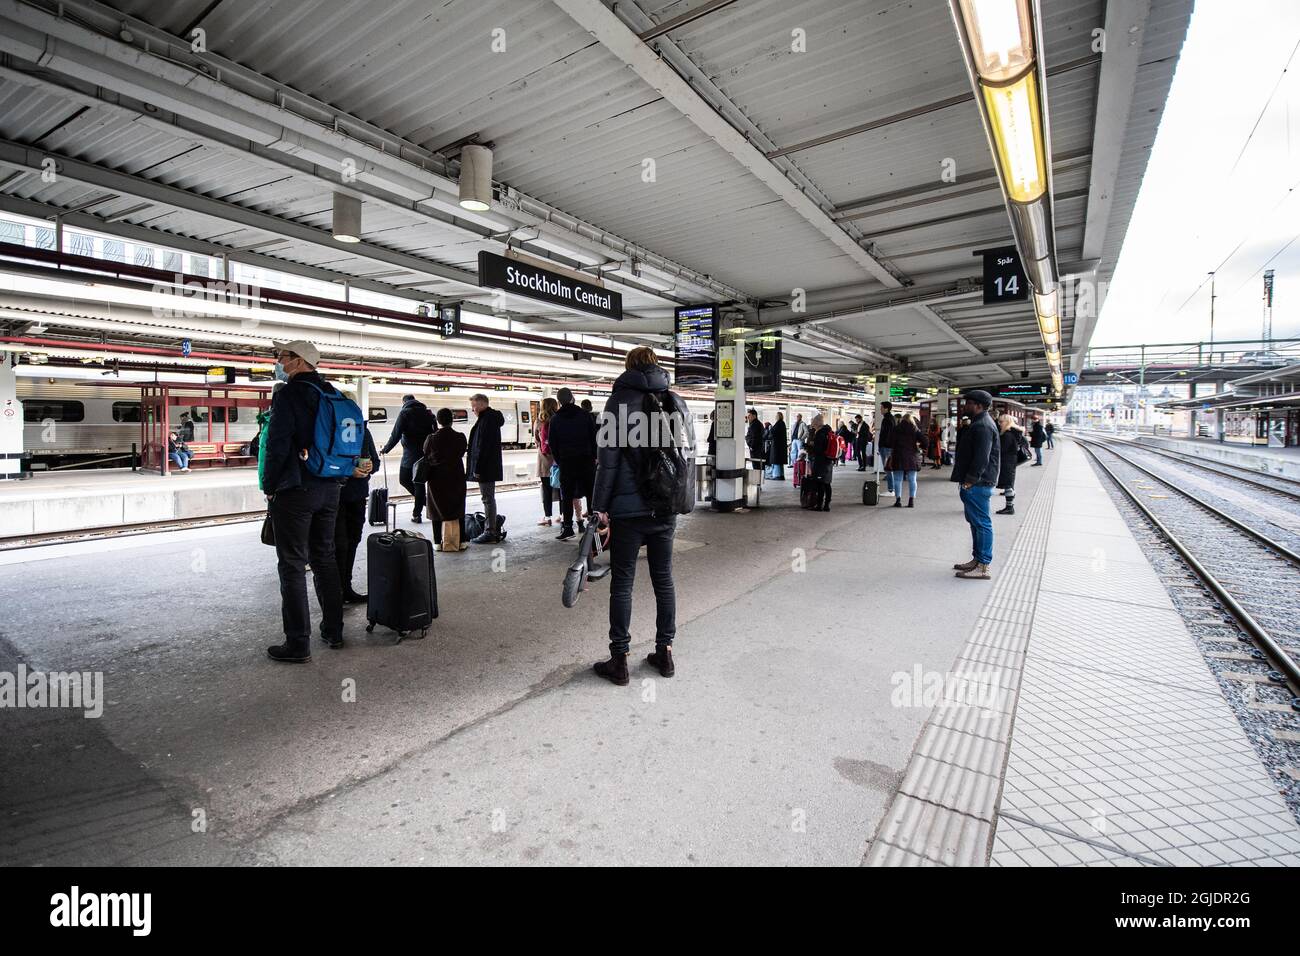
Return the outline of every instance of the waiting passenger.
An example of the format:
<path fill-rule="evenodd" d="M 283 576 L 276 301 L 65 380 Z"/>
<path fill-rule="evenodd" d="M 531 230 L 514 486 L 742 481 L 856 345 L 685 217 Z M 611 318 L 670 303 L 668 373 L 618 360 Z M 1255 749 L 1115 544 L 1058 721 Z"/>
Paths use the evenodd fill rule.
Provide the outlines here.
<path fill-rule="evenodd" d="M 794 463 L 798 460 L 800 452 L 803 448 L 807 438 L 808 426 L 803 420 L 801 413 L 797 413 L 791 433 L 790 454 L 790 464 Z"/>
<path fill-rule="evenodd" d="M 1053 423 L 1049 421 L 1045 424 L 1046 446 L 1049 450 L 1054 448 L 1054 433 L 1055 427 Z"/>
<path fill-rule="evenodd" d="M 880 403 L 880 422 L 877 432 L 877 455 L 881 456 L 881 467 L 885 470 L 886 488 L 892 494 L 899 494 L 894 486 L 892 472 L 888 470 L 888 463 L 893 444 L 893 432 L 896 424 L 892 414 L 892 403 L 885 401 Z"/>
<path fill-rule="evenodd" d="M 471 407 L 477 417 L 468 440 L 468 459 L 467 472 L 470 478 L 478 483 L 486 520 L 485 529 L 470 543 L 483 544 L 496 543 L 502 540 L 501 527 L 505 521 L 497 515 L 496 484 L 503 480 L 504 471 L 502 449 L 501 429 L 504 424 L 504 417 L 500 411 L 491 408 L 488 396 L 479 392 L 471 397 Z"/>
<path fill-rule="evenodd" d="M 787 427 L 782 413 L 779 411 L 769 433 L 767 463 L 771 471 L 770 477 L 775 481 L 785 481 L 784 468 L 788 453 L 787 442 Z"/>
<path fill-rule="evenodd" d="M 432 412 L 412 394 L 403 395 L 403 405 L 399 412 L 388 440 L 380 453 L 386 454 L 401 441 L 402 447 L 402 456 L 399 474 L 399 482 L 413 497 L 413 513 L 412 520 L 416 523 L 421 523 L 425 505 L 425 488 L 414 480 L 414 468 L 423 453 L 425 441 L 435 428 Z"/>
<path fill-rule="evenodd" d="M 932 469 L 937 469 L 941 467 L 943 446 L 942 433 L 937 417 L 931 416 L 926 442 L 927 446 L 927 452 L 932 460 Z"/>
<path fill-rule="evenodd" d="M 988 579 L 993 552 L 993 531 L 990 512 L 990 500 L 1000 472 L 1000 452 L 997 428 L 988 413 L 993 400 L 987 391 L 973 390 L 964 396 L 969 423 L 959 434 L 951 480 L 960 484 L 960 497 L 972 535 L 972 561 L 953 565 L 957 577 L 980 579 Z"/>
<path fill-rule="evenodd" d="M 442 552 L 458 552 L 468 549 L 468 543 L 461 541 L 461 527 L 465 512 L 466 490 L 466 474 L 463 461 L 468 445 L 466 437 L 454 429 L 452 411 L 448 408 L 441 408 L 435 417 L 439 428 L 425 440 L 424 455 L 430 472 L 427 486 L 431 520 L 441 521 L 437 536 Z"/>
<path fill-rule="evenodd" d="M 194 423 L 189 412 L 181 413 L 178 431 L 180 439 L 184 442 L 190 442 L 194 441 Z"/>
<path fill-rule="evenodd" d="M 905 482 L 909 493 L 907 508 L 913 508 L 917 490 L 917 475 L 920 465 L 919 449 L 924 441 L 919 428 L 910 412 L 902 415 L 893 432 L 893 445 L 890 461 L 885 464 L 892 472 L 896 495 L 894 507 L 902 507 L 901 493 Z"/>
<path fill-rule="evenodd" d="M 1002 414 L 998 420 L 999 432 L 1000 465 L 997 487 L 1002 490 L 1005 497 L 1005 505 L 996 514 L 1014 515 L 1015 481 L 1017 467 L 1020 462 L 1020 452 L 1025 440 L 1023 431 L 1008 414 Z"/>
<path fill-rule="evenodd" d="M 335 553 L 344 604 L 366 603 L 367 595 L 357 592 L 352 585 L 355 557 L 364 531 L 369 493 L 370 478 L 381 462 L 370 430 L 366 426 L 364 435 L 362 453 L 353 471 L 340 492 L 339 509 L 335 527 L 334 542 Z"/>
<path fill-rule="evenodd" d="M 860 413 L 855 418 L 856 429 L 854 434 L 855 444 L 855 453 L 859 472 L 865 471 L 867 467 L 868 450 L 872 439 L 871 429 Z"/>
<path fill-rule="evenodd" d="M 189 472 L 189 463 L 193 454 L 185 443 L 179 439 L 177 432 L 173 431 L 169 433 L 168 448 L 169 458 L 176 464 L 180 472 Z"/>
<path fill-rule="evenodd" d="M 592 503 L 594 520 L 611 528 L 611 586 L 609 619 L 610 659 L 594 664 L 594 672 L 620 686 L 630 683 L 626 657 L 630 647 L 630 624 L 637 555 L 643 543 L 646 547 L 649 571 L 656 602 L 656 649 L 646 659 L 666 679 L 676 672 L 671 650 L 676 630 L 672 553 L 677 511 L 672 500 L 649 500 L 642 490 L 652 483 L 643 480 L 650 457 L 646 449 L 678 444 L 686 464 L 671 490 L 672 499 L 693 503 L 695 437 L 691 412 L 680 396 L 669 390 L 669 380 L 652 348 L 641 346 L 627 352 L 624 371 L 615 382 L 602 417 L 598 466 Z M 664 428 L 637 429 L 617 426 L 643 416 L 651 402 L 671 416 L 676 434 L 663 434 Z M 639 435 L 645 447 L 632 447 Z"/>
<path fill-rule="evenodd" d="M 578 406 L 570 389 L 563 387 L 556 392 L 560 407 L 550 421 L 549 445 L 560 467 L 562 527 L 556 540 L 565 540 L 576 535 L 574 525 L 575 517 L 581 527 L 583 518 L 582 499 L 586 499 L 589 506 L 595 479 L 597 448 L 597 432 L 595 420 Z"/>
<path fill-rule="evenodd" d="M 264 442 L 265 456 L 262 489 L 267 496 L 273 524 L 279 572 L 285 642 L 268 648 L 268 657 L 278 662 L 301 663 L 310 661 L 311 620 L 306 587 L 306 567 L 310 561 L 316 594 L 322 611 L 321 638 L 332 648 L 343 647 L 342 593 L 334 547 L 336 521 L 343 479 L 317 477 L 303 465 L 314 442 L 315 421 L 322 394 L 338 394 L 316 371 L 320 356 L 316 345 L 298 340 L 276 345 L 277 377 L 288 383 L 275 394 Z"/>
<path fill-rule="evenodd" d="M 830 451 L 830 442 L 833 432 L 819 412 L 812 418 L 810 430 L 809 447 L 809 477 L 816 483 L 812 511 L 829 511 L 832 494 L 832 485 L 835 457 Z"/>
<path fill-rule="evenodd" d="M 551 480 L 551 472 L 556 462 L 549 444 L 549 422 L 558 409 L 558 401 L 553 397 L 548 397 L 543 399 L 535 427 L 534 437 L 537 448 L 537 465 L 544 515 L 538 523 L 539 526 L 551 526 L 553 522 L 553 505 L 556 495 L 560 489 L 554 487 Z"/>
<path fill-rule="evenodd" d="M 749 459 L 765 460 L 763 437 L 763 427 L 756 409 L 751 408 L 747 411 L 746 418 L 748 422 L 746 432 L 746 443 Z"/>
<path fill-rule="evenodd" d="M 1040 417 L 1035 415 L 1032 422 L 1030 436 L 1030 443 L 1035 459 L 1033 467 L 1042 466 L 1043 462 L 1042 453 L 1043 446 L 1046 442 L 1047 437 Z"/>

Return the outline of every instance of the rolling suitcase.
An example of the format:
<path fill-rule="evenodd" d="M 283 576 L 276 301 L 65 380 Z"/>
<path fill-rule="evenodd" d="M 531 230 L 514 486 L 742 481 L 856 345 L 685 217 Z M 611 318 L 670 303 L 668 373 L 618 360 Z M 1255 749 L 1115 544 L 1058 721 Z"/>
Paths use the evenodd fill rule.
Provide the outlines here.
<path fill-rule="evenodd" d="M 386 471 L 386 459 L 382 459 L 384 471 L 384 486 L 375 488 L 370 491 L 368 504 L 367 519 L 369 525 L 374 526 L 386 523 L 386 515 L 388 504 L 388 487 Z"/>
<path fill-rule="evenodd" d="M 869 506 L 873 506 L 877 505 L 879 496 L 879 487 L 877 479 L 873 478 L 864 482 L 862 497 L 863 504 Z"/>
<path fill-rule="evenodd" d="M 812 474 L 805 474 L 801 483 L 800 492 L 800 507 L 806 510 L 814 508 L 821 493 L 821 480 Z"/>
<path fill-rule="evenodd" d="M 367 632 L 372 632 L 376 624 L 381 624 L 397 632 L 397 643 L 409 635 L 425 637 L 433 619 L 438 617 L 437 591 L 432 543 L 422 535 L 395 528 L 397 504 L 387 506 L 392 509 L 394 530 L 390 531 L 385 513 L 385 530 L 370 535 L 367 539 Z"/>

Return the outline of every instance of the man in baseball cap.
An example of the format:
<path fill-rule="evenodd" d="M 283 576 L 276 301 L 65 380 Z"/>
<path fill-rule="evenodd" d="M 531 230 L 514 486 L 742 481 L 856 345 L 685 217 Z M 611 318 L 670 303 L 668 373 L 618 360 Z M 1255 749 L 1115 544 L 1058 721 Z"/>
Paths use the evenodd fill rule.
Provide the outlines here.
<path fill-rule="evenodd" d="M 272 661 L 301 664 L 311 660 L 311 620 L 306 581 L 306 564 L 311 565 L 315 589 L 322 613 L 320 636 L 332 648 L 343 647 L 343 595 L 335 552 L 335 528 L 344 478 L 319 478 L 303 465 L 313 441 L 316 417 L 322 393 L 333 394 L 337 391 L 315 371 L 320 361 L 319 348 L 304 339 L 274 344 L 277 378 L 286 383 L 274 395 L 264 441 L 262 485 L 275 533 L 285 642 L 266 649 Z"/>
<path fill-rule="evenodd" d="M 1000 467 L 1000 450 L 997 428 L 989 413 L 993 400 L 989 392 L 976 389 L 964 393 L 965 411 L 971 422 L 959 433 L 951 480 L 960 484 L 960 496 L 972 535 L 972 561 L 953 565 L 957 577 L 988 580 L 993 551 L 993 529 L 990 510 L 991 495 L 998 478 Z"/>

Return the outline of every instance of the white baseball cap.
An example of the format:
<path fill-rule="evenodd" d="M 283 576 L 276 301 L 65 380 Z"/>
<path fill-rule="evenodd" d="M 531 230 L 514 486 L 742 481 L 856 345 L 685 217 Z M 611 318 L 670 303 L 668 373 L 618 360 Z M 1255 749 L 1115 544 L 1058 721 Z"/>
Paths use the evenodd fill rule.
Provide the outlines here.
<path fill-rule="evenodd" d="M 286 342 L 273 342 L 273 347 L 276 352 L 288 351 L 297 355 L 314 368 L 318 367 L 320 362 L 320 353 L 318 348 L 313 344 L 304 340 L 294 340 Z"/>

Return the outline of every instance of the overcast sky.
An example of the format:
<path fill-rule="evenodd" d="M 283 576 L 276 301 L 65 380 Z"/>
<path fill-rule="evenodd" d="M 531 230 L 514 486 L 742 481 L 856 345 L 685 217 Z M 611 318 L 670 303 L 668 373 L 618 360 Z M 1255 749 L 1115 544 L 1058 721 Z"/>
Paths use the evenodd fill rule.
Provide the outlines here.
<path fill-rule="evenodd" d="M 1215 340 L 1257 338 L 1261 335 L 1263 272 L 1267 260 L 1276 273 L 1272 332 L 1276 338 L 1300 335 L 1300 199 L 1300 52 L 1300 3 L 1295 0 L 1198 0 L 1139 198 L 1092 345 L 1197 341 L 1209 339 L 1209 272 L 1216 269 Z M 1260 123 L 1242 154 L 1256 120 Z"/>

